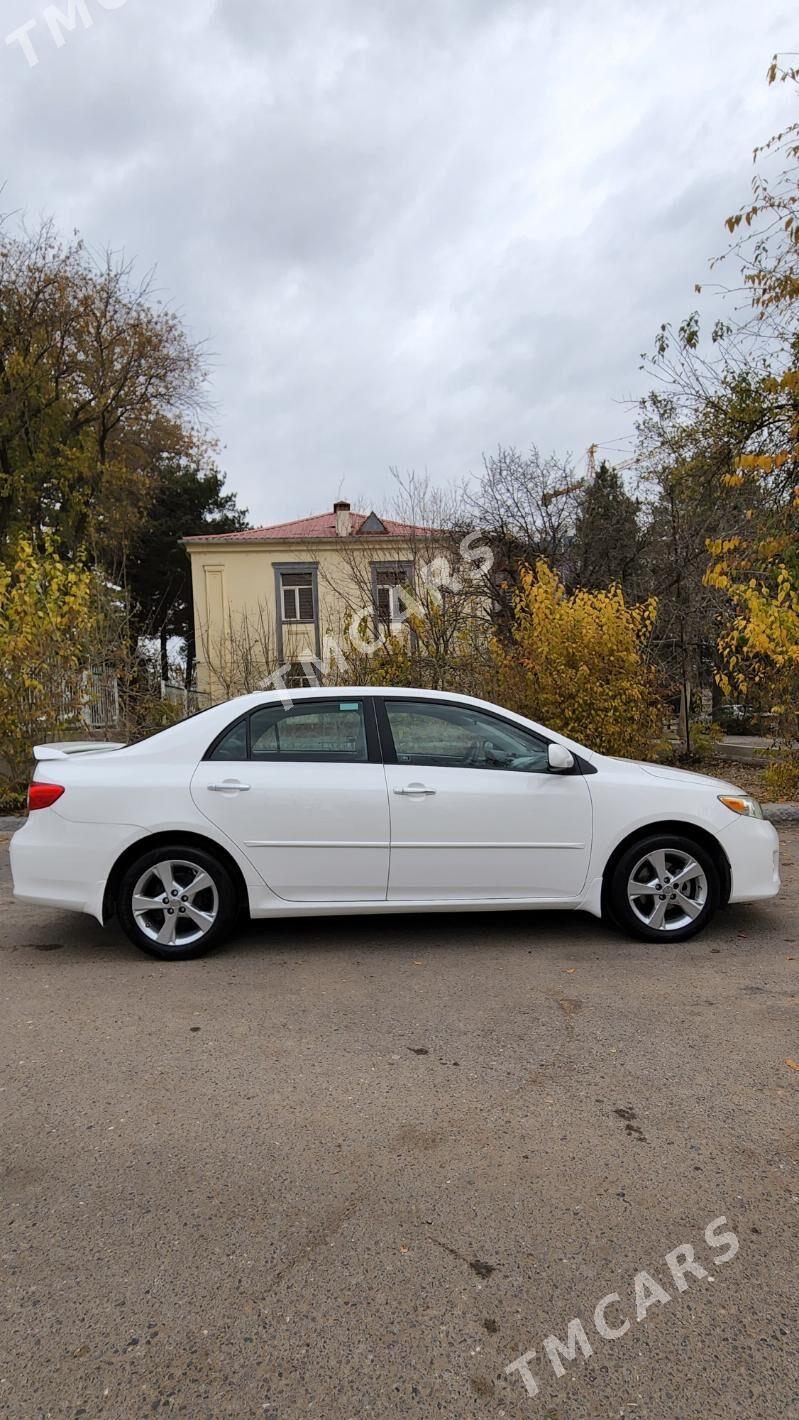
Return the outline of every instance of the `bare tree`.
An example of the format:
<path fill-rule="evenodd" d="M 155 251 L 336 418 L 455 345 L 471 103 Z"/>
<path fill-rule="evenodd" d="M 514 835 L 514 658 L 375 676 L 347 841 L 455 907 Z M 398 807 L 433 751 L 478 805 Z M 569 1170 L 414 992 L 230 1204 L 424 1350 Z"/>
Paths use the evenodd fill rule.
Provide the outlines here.
<path fill-rule="evenodd" d="M 261 689 L 281 672 L 273 615 L 268 605 L 260 599 L 255 608 L 236 615 L 229 611 L 221 628 L 213 632 L 206 626 L 197 627 L 198 650 L 210 677 L 213 699 L 227 699 Z"/>
<path fill-rule="evenodd" d="M 336 568 L 322 573 L 341 611 L 338 625 L 325 628 L 327 638 L 334 638 L 354 680 L 361 682 L 385 676 L 390 665 L 416 686 L 457 689 L 464 678 L 474 680 L 470 667 L 478 653 L 484 658 L 491 630 L 491 600 L 486 590 L 486 573 L 492 554 L 485 542 L 479 545 L 470 530 L 462 489 L 434 487 L 427 478 L 392 470 L 395 484 L 388 525 L 396 535 L 381 549 L 380 537 L 355 534 L 342 540 Z"/>
<path fill-rule="evenodd" d="M 492 572 L 492 590 L 500 623 L 507 624 L 519 566 L 533 564 L 542 556 L 567 579 L 577 510 L 577 496 L 583 483 L 576 472 L 572 460 L 553 454 L 544 457 L 533 443 L 525 453 L 512 446 L 499 446 L 495 454 L 484 456 L 482 473 L 476 486 L 467 493 L 465 501 L 473 526 L 487 534 L 495 554 Z"/>

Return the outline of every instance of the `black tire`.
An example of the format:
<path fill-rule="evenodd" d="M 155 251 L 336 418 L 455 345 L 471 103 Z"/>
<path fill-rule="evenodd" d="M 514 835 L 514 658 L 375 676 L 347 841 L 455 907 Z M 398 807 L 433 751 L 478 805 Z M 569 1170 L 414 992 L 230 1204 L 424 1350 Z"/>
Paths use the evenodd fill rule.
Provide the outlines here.
<path fill-rule="evenodd" d="M 240 911 L 238 895 L 228 869 L 209 851 L 176 841 L 144 852 L 127 867 L 118 885 L 116 903 L 120 923 L 132 943 L 147 954 L 169 961 L 183 961 L 201 956 L 221 945 L 234 928 Z M 136 912 L 133 898 L 139 888 L 138 903 L 153 902 L 152 910 Z"/>
<path fill-rule="evenodd" d="M 626 849 L 612 871 L 607 886 L 606 902 L 607 914 L 615 924 L 632 935 L 647 941 L 663 943 L 684 941 L 694 936 L 708 925 L 719 906 L 721 894 L 720 876 L 714 860 L 706 848 L 686 835 L 662 833 L 639 838 Z M 663 926 L 650 926 L 641 918 L 648 913 L 650 900 L 652 917 L 662 913 Z M 684 880 L 680 874 L 686 870 L 692 872 L 686 858 L 699 869 L 698 873 Z M 641 884 L 642 894 L 631 901 L 630 891 L 637 884 Z M 649 862 L 650 855 L 656 855 L 656 863 Z M 665 866 L 665 873 L 659 870 L 659 865 Z"/>

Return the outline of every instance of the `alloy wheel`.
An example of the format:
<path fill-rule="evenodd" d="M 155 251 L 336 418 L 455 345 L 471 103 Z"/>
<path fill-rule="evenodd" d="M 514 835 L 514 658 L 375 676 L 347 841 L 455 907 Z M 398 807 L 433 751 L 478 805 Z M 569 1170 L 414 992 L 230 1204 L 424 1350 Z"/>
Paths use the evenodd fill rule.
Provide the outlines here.
<path fill-rule="evenodd" d="M 219 911 L 219 895 L 212 877 L 204 868 L 187 860 L 166 859 L 150 866 L 137 881 L 131 897 L 131 910 L 138 929 L 151 941 L 159 946 L 188 947 L 201 941 L 216 923 Z"/>
<path fill-rule="evenodd" d="M 709 889 L 706 873 L 698 861 L 688 852 L 682 849 L 665 847 L 653 850 L 638 860 L 628 877 L 627 892 L 630 907 L 636 918 L 646 927 L 666 933 L 678 931 L 688 926 L 700 916 L 708 900 Z"/>

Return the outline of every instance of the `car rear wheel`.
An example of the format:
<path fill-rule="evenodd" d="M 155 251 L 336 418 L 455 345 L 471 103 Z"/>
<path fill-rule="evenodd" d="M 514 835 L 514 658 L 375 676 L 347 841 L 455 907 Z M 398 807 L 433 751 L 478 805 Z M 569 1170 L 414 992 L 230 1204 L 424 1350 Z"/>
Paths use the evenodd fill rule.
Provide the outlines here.
<path fill-rule="evenodd" d="M 221 944 L 235 924 L 238 907 L 234 885 L 226 868 L 210 852 L 191 846 L 176 843 L 144 853 L 130 864 L 121 878 L 117 896 L 117 909 L 120 922 L 131 941 L 143 951 L 166 960 L 185 960 L 204 954 Z"/>
<path fill-rule="evenodd" d="M 711 856 L 703 846 L 688 837 L 663 834 L 636 841 L 623 854 L 613 871 L 609 886 L 609 904 L 612 915 L 619 925 L 644 940 L 663 942 L 686 940 L 705 928 L 715 913 L 720 900 L 720 880 L 718 870 Z"/>

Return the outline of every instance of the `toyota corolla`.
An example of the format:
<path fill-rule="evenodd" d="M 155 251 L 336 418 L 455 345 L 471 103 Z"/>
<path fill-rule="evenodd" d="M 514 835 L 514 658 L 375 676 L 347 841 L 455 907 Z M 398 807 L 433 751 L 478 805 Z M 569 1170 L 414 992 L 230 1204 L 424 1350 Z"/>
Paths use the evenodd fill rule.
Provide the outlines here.
<path fill-rule="evenodd" d="M 115 914 L 132 941 L 146 952 L 175 961 L 219 946 L 244 914 L 254 918 L 363 913 L 554 908 L 584 910 L 654 943 L 686 940 L 706 926 L 720 906 L 775 896 L 780 887 L 777 834 L 754 799 L 731 784 L 674 768 L 607 757 L 511 712 L 469 697 L 416 690 L 359 688 L 259 693 L 224 703 L 131 746 L 39 746 L 27 823 L 12 839 L 10 860 L 18 900 L 88 913 L 104 924 Z"/>

